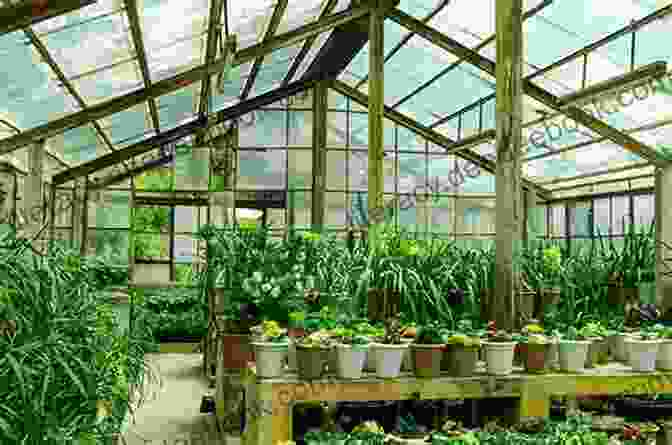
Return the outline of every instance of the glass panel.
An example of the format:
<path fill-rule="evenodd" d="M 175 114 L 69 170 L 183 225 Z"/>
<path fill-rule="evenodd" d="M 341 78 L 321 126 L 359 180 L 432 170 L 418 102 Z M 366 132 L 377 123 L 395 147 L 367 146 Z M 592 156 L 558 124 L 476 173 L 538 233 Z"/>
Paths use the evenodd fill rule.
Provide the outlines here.
<path fill-rule="evenodd" d="M 239 151 L 239 165 L 240 171 L 237 185 L 239 189 L 281 189 L 285 188 L 286 156 L 286 151 L 275 150 L 266 152 L 248 151 Z"/>
<path fill-rule="evenodd" d="M 346 167 L 346 151 L 327 151 L 327 171 L 326 186 L 327 190 L 346 190 L 346 178 L 347 174 Z"/>
<path fill-rule="evenodd" d="M 289 138 L 288 145 L 293 146 L 312 147 L 312 128 L 306 123 L 311 122 L 312 118 L 309 112 L 299 111 L 290 111 L 289 122 Z"/>
<path fill-rule="evenodd" d="M 253 85 L 253 92 L 250 97 L 261 95 L 279 86 L 286 75 L 293 60 L 303 44 L 299 44 L 288 48 L 282 48 L 266 56 L 263 61 L 257 77 Z"/>
<path fill-rule="evenodd" d="M 288 152 L 288 179 L 289 183 L 288 187 L 294 189 L 312 189 L 312 152 L 309 150 L 290 150 Z M 328 161 L 327 177 L 329 177 L 329 173 L 332 169 L 332 165 Z"/>
<path fill-rule="evenodd" d="M 434 233 L 455 233 L 455 205 L 456 199 L 451 197 L 442 196 L 438 196 L 432 200 L 431 225 L 430 230 Z"/>
<path fill-rule="evenodd" d="M 654 195 L 650 194 L 644 195 L 637 195 L 633 197 L 635 225 L 638 225 L 638 230 L 649 226 L 654 223 L 655 211 Z"/>
<path fill-rule="evenodd" d="M 90 75 L 70 79 L 71 84 L 89 106 L 97 103 L 132 91 L 141 88 L 143 85 L 139 67 L 136 60 L 121 64 Z"/>
<path fill-rule="evenodd" d="M 174 251 L 175 261 L 179 263 L 189 263 L 193 262 L 196 251 L 196 241 L 193 237 L 181 235 L 175 235 L 174 244 Z"/>
<path fill-rule="evenodd" d="M 153 82 L 165 79 L 187 70 L 202 63 L 203 55 L 206 42 L 206 35 L 192 35 L 192 36 L 168 43 L 153 50 L 147 50 L 147 59 L 151 78 Z"/>
<path fill-rule="evenodd" d="M 197 232 L 199 227 L 198 214 L 198 207 L 193 207 L 175 206 L 175 233 L 193 233 Z"/>
<path fill-rule="evenodd" d="M 188 147 L 184 149 L 176 151 L 175 168 L 175 182 L 177 190 L 208 190 L 210 149 L 207 147 Z"/>
<path fill-rule="evenodd" d="M 99 193 L 89 195 L 88 207 L 89 205 L 88 226 L 94 228 L 129 228 L 129 193 L 124 191 L 110 191 L 106 190 Z"/>
<path fill-rule="evenodd" d="M 42 41 L 56 63 L 62 70 L 67 78 L 72 77 L 107 66 L 131 59 L 134 55 L 134 50 L 130 37 L 130 32 L 126 14 L 117 13 L 112 15 L 104 16 L 90 22 L 51 33 L 45 36 Z M 77 57 L 85 53 L 88 57 Z"/>
<path fill-rule="evenodd" d="M 425 152 L 425 141 L 422 137 L 418 136 L 413 132 L 409 130 L 404 127 L 399 126 L 397 129 L 397 134 L 398 150 L 401 152 L 406 151 L 421 152 Z"/>
<path fill-rule="evenodd" d="M 549 236 L 552 237 L 566 237 L 566 227 L 565 210 L 566 210 L 564 205 L 559 205 L 550 207 L 550 213 Z"/>
<path fill-rule="evenodd" d="M 92 125 L 87 125 L 69 130 L 63 133 L 48 139 L 48 144 L 56 153 L 60 153 L 66 161 L 74 164 L 78 164 L 89 161 L 95 158 L 98 144 L 98 138 L 95 130 Z"/>
<path fill-rule="evenodd" d="M 349 163 L 350 190 L 357 191 L 364 191 L 368 190 L 368 153 L 361 151 L 352 151 Z"/>
<path fill-rule="evenodd" d="M 0 76 L 3 87 L 0 93 L 0 103 L 4 104 L 0 112 L 0 117 L 19 129 L 25 129 L 37 126 L 58 118 L 64 115 L 78 110 L 73 99 L 65 95 L 63 90 L 54 78 L 48 65 L 42 63 L 37 53 L 29 43 L 21 31 L 0 36 L 0 52 L 5 68 Z M 5 137 L 13 136 L 15 131 L 5 133 Z"/>
<path fill-rule="evenodd" d="M 271 147 L 280 147 L 286 145 L 286 112 L 282 111 L 259 109 L 247 114 L 239 119 L 239 145 L 243 148 L 264 146 Z"/>
<path fill-rule="evenodd" d="M 135 137 L 145 136 L 152 127 L 149 117 L 147 103 L 144 103 L 104 118 L 99 121 L 100 125 L 113 144 L 121 142 L 126 142 Z"/>
<path fill-rule="evenodd" d="M 188 86 L 166 95 L 160 96 L 157 101 L 159 119 L 161 126 L 161 130 L 173 128 L 185 121 L 193 118 L 197 109 L 200 98 L 200 94 L 201 82 L 197 82 Z"/>
<path fill-rule="evenodd" d="M 591 235 L 590 222 L 591 202 L 587 202 L 575 203 L 570 209 L 570 231 L 569 236 L 574 237 L 588 237 Z"/>
<path fill-rule="evenodd" d="M 231 32 L 238 35 L 238 47 L 242 49 L 260 42 L 271 18 L 275 4 L 275 0 L 260 0 L 253 2 L 229 2 L 228 19 L 232 27 Z"/>
<path fill-rule="evenodd" d="M 330 35 L 330 32 L 325 32 L 319 35 L 311 47 L 303 61 L 300 63 L 295 76 L 290 80 L 297 80 L 301 78 L 301 77 L 309 67 L 317 54 Z"/>
<path fill-rule="evenodd" d="M 594 208 L 593 210 L 594 232 L 594 236 L 604 235 L 608 235 L 610 232 L 610 201 L 607 197 L 606 199 L 602 198 L 603 199 L 595 199 L 593 204 Z"/>
<path fill-rule="evenodd" d="M 612 233 L 616 235 L 623 235 L 630 222 L 630 215 L 631 213 L 629 196 L 616 196 L 612 198 L 611 222 L 612 228 Z"/>
<path fill-rule="evenodd" d="M 99 0 L 94 3 L 83 8 L 39 22 L 31 27 L 36 33 L 41 34 L 55 31 L 66 26 L 73 26 L 100 16 L 122 9 L 122 0 Z"/>
<path fill-rule="evenodd" d="M 347 217 L 346 214 L 346 197 L 345 193 L 326 193 L 325 200 L 325 222 L 329 230 L 338 229 L 345 229 Z"/>
<path fill-rule="evenodd" d="M 399 193 L 413 193 L 415 189 L 424 187 L 427 181 L 426 160 L 425 155 L 405 154 L 399 154 L 398 164 L 399 163 L 398 171 L 399 177 Z"/>
<path fill-rule="evenodd" d="M 323 3 L 321 0 L 303 0 L 299 2 L 297 1 L 292 2 L 290 1 L 280 22 L 276 34 L 281 34 L 302 26 L 315 20 L 319 15 L 322 9 Z"/>
<path fill-rule="evenodd" d="M 311 221 L 311 196 L 310 192 L 305 192 L 293 191 L 288 194 L 288 212 L 293 213 L 295 226 L 300 227 L 310 227 Z"/>

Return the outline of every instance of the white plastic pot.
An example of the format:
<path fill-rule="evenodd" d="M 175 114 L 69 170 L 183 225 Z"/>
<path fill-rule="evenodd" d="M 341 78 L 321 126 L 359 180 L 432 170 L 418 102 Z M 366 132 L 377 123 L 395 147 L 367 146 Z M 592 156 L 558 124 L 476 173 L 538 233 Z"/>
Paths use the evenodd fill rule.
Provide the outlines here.
<path fill-rule="evenodd" d="M 414 343 L 414 339 L 402 339 L 402 343 L 409 345 L 404 355 L 402 363 L 402 370 L 409 372 L 413 371 L 414 367 L 412 357 L 413 357 L 410 348 L 410 344 Z"/>
<path fill-rule="evenodd" d="M 508 375 L 512 373 L 513 369 L 514 350 L 517 343 L 515 342 L 483 342 L 486 358 L 486 365 L 487 373 L 491 375 Z"/>
<path fill-rule="evenodd" d="M 268 343 L 254 342 L 252 345 L 255 351 L 256 365 L 256 376 L 262 378 L 273 378 L 282 377 L 284 365 L 288 354 L 289 345 L 286 343 Z"/>
<path fill-rule="evenodd" d="M 672 370 L 672 339 L 666 339 L 662 340 L 659 346 L 656 362 L 656 368 L 662 370 L 668 371 Z"/>
<path fill-rule="evenodd" d="M 585 368 L 585 364 L 588 353 L 589 347 L 592 342 L 588 340 L 582 341 L 561 340 L 558 344 L 559 366 L 562 371 L 569 372 L 582 372 Z"/>
<path fill-rule="evenodd" d="M 630 364 L 633 370 L 637 372 L 652 372 L 655 370 L 658 351 L 661 341 L 659 340 L 641 340 L 633 338 L 627 338 L 625 341 L 626 348 L 629 350 Z"/>
<path fill-rule="evenodd" d="M 345 379 L 358 379 L 362 377 L 362 371 L 364 366 L 364 362 L 369 348 L 368 345 L 349 345 L 339 344 L 336 346 L 337 362 L 337 377 Z"/>
<path fill-rule="evenodd" d="M 559 363 L 558 339 L 554 338 L 549 345 L 547 355 L 548 353 L 547 360 L 549 368 L 554 368 L 558 367 Z"/>
<path fill-rule="evenodd" d="M 612 336 L 612 346 L 613 348 L 612 353 L 616 361 L 627 362 L 629 361 L 627 351 L 625 344 L 625 339 L 629 337 L 629 334 L 625 333 L 620 333 Z"/>
<path fill-rule="evenodd" d="M 296 356 L 296 347 L 294 342 L 291 338 L 288 344 L 287 366 L 288 370 L 292 371 L 296 371 L 297 367 Z"/>
<path fill-rule="evenodd" d="M 370 348 L 373 352 L 373 358 L 375 365 L 376 376 L 380 378 L 395 378 L 399 376 L 404 355 L 408 349 L 408 344 L 393 345 L 373 343 Z"/>

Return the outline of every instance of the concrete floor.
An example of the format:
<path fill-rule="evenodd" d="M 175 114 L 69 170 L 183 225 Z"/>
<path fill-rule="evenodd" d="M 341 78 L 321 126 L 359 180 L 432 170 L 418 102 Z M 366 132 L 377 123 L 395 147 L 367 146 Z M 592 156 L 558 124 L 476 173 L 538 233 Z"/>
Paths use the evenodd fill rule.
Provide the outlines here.
<path fill-rule="evenodd" d="M 137 445 L 236 445 L 240 442 L 233 438 L 224 439 L 217 432 L 214 414 L 203 414 L 199 412 L 202 397 L 207 394 L 214 394 L 214 389 L 208 388 L 208 382 L 202 374 L 202 353 L 162 353 L 160 354 L 148 354 L 147 358 L 155 372 L 160 378 L 149 383 L 145 389 L 146 402 L 135 411 L 135 423 L 132 417 L 128 429 L 124 434 L 120 445 Z"/>

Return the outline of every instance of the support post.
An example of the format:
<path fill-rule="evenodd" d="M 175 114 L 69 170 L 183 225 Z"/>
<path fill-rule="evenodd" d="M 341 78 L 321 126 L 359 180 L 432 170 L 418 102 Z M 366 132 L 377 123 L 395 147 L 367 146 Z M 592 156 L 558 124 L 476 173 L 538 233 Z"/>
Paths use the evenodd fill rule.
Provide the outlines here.
<path fill-rule="evenodd" d="M 211 171 L 210 189 L 209 222 L 218 226 L 227 226 L 233 224 L 235 220 L 235 190 L 237 174 L 237 160 L 238 130 L 237 126 L 233 126 L 229 130 L 225 137 L 218 140 L 212 148 L 211 155 Z"/>
<path fill-rule="evenodd" d="M 495 288 L 490 293 L 500 299 L 494 305 L 494 319 L 500 329 L 512 330 L 517 321 L 514 300 L 519 288 L 519 278 L 514 265 L 515 252 L 522 240 L 522 225 L 520 148 L 522 137 L 522 63 L 523 59 L 522 30 L 522 0 L 496 0 L 496 50 L 497 54 L 496 75 L 496 141 L 497 155 L 496 178 L 496 241 Z"/>
<path fill-rule="evenodd" d="M 50 194 L 48 202 L 49 220 L 49 236 L 48 243 L 50 251 L 52 251 L 55 242 L 56 228 L 56 209 L 57 187 L 52 183 L 49 188 Z"/>
<path fill-rule="evenodd" d="M 39 140 L 29 146 L 28 155 L 28 174 L 24 181 L 23 202 L 23 209 L 26 220 L 25 225 L 29 233 L 38 230 L 43 223 L 46 215 L 43 211 L 43 156 L 45 144 L 45 140 Z"/>
<path fill-rule="evenodd" d="M 16 170 L 10 163 L 0 162 L 0 212 L 0 224 L 16 225 L 16 203 L 17 187 L 18 183 Z"/>
<path fill-rule="evenodd" d="M 313 112 L 312 159 L 313 175 L 311 207 L 311 219 L 312 231 L 321 233 L 324 228 L 325 211 L 326 159 L 327 121 L 328 91 L 326 82 L 320 80 L 313 89 Z"/>
<path fill-rule="evenodd" d="M 128 274 L 129 290 L 134 287 L 135 279 L 135 234 L 137 229 L 134 225 L 135 215 L 135 196 L 136 194 L 135 177 L 131 176 L 130 180 L 131 186 L 131 190 L 129 198 L 129 227 L 129 231 Z"/>
<path fill-rule="evenodd" d="M 369 225 L 368 230 L 369 246 L 373 249 L 377 249 L 378 238 L 377 234 L 384 220 L 383 208 L 384 204 L 383 194 L 384 190 L 383 162 L 384 156 L 384 135 L 383 131 L 384 119 L 384 31 L 385 9 L 382 0 L 370 0 L 372 8 L 370 12 L 369 27 L 369 79 L 368 128 L 369 132 L 368 139 L 368 217 Z"/>
<path fill-rule="evenodd" d="M 656 303 L 663 315 L 669 310 L 672 309 L 672 208 L 669 204 L 672 193 L 672 167 L 656 168 L 655 179 L 655 216 L 656 246 Z"/>
<path fill-rule="evenodd" d="M 86 255 L 86 238 L 88 226 L 88 201 L 87 178 L 83 177 L 76 180 L 73 192 L 72 219 L 72 247 L 80 250 L 81 255 Z M 100 193 L 104 193 L 102 190 Z"/>

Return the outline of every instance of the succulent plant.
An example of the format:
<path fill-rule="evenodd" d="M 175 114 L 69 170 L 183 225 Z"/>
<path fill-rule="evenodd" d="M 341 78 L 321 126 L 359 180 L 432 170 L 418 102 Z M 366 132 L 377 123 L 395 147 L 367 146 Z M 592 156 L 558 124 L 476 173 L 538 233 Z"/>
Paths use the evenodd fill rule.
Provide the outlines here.
<path fill-rule="evenodd" d="M 280 343 L 287 342 L 287 330 L 280 327 L 276 321 L 265 321 L 261 324 L 251 328 L 252 334 L 259 338 L 263 342 Z"/>
<path fill-rule="evenodd" d="M 385 322 L 385 332 L 383 337 L 382 342 L 386 344 L 397 345 L 402 344 L 401 340 L 402 336 L 403 328 L 400 321 L 399 317 L 389 317 Z"/>

